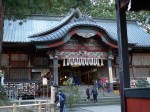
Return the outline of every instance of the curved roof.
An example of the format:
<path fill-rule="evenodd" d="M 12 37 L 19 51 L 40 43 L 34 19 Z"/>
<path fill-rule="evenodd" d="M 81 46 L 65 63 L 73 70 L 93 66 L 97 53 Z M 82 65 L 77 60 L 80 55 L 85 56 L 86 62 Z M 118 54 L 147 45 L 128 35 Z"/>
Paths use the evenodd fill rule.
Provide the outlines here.
<path fill-rule="evenodd" d="M 4 29 L 3 42 L 13 42 L 17 43 L 26 42 L 44 42 L 57 40 L 61 39 L 65 37 L 69 31 L 77 27 L 81 27 L 83 26 L 88 27 L 92 27 L 97 29 L 102 30 L 107 34 L 110 39 L 117 42 L 118 39 L 117 34 L 117 25 L 116 20 L 104 19 L 93 19 L 87 16 L 82 15 L 78 10 L 73 10 L 69 12 L 69 13 L 66 17 L 58 16 L 53 16 L 49 17 L 45 16 L 36 16 L 28 18 L 27 19 L 22 25 L 18 25 L 21 20 L 14 21 L 10 20 L 5 20 L 4 23 Z M 127 27 L 128 43 L 132 44 L 136 44 L 137 47 L 150 47 L 150 34 L 149 34 L 143 29 L 134 21 L 128 21 L 127 23 Z"/>

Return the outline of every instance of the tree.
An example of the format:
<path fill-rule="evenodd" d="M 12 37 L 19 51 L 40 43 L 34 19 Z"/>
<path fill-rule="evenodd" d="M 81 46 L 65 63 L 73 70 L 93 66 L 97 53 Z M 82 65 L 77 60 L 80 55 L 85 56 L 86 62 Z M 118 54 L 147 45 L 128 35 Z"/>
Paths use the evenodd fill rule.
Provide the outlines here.
<path fill-rule="evenodd" d="M 78 104 L 80 100 L 80 95 L 83 93 L 79 92 L 79 91 L 78 87 L 73 85 L 68 82 L 66 82 L 65 86 L 63 91 L 66 93 L 67 99 L 66 103 L 67 105 L 70 109 L 71 110 L 73 106 L 73 104 Z"/>
<path fill-rule="evenodd" d="M 136 87 L 149 87 L 150 85 L 146 79 L 142 78 L 138 79 L 136 83 Z"/>
<path fill-rule="evenodd" d="M 80 9 L 82 13 L 91 15 L 93 17 L 104 18 L 108 18 L 115 19 L 116 17 L 115 3 L 113 2 L 109 2 L 112 0 L 97 0 L 97 3 L 93 4 L 92 3 L 90 0 L 5 0 L 5 18 L 9 18 L 13 19 L 24 18 L 26 14 L 27 15 L 37 14 L 56 15 L 65 15 L 71 7 L 76 7 Z M 145 23 L 146 18 L 148 17 L 150 13 L 145 11 L 141 11 L 137 13 L 135 12 L 127 12 L 127 19 L 132 20 L 136 20 L 140 22 L 143 27 L 147 29 L 147 23 Z"/>

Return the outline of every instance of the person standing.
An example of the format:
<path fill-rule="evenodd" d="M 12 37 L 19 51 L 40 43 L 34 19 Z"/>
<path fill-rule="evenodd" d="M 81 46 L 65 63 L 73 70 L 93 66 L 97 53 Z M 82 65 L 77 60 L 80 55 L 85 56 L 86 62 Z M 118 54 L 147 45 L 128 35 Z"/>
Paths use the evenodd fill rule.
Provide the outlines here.
<path fill-rule="evenodd" d="M 106 79 L 107 81 L 106 77 L 103 76 L 101 79 L 103 86 L 104 87 L 106 87 Z"/>
<path fill-rule="evenodd" d="M 98 82 L 97 79 L 95 80 L 94 81 L 94 85 L 97 89 L 98 86 Z"/>
<path fill-rule="evenodd" d="M 98 81 L 98 91 L 99 89 L 101 93 L 102 86 L 102 82 L 100 78 Z"/>
<path fill-rule="evenodd" d="M 107 81 L 106 77 L 103 76 L 101 79 L 102 84 L 103 96 L 105 96 L 104 92 L 107 88 L 106 87 L 106 79 Z"/>
<path fill-rule="evenodd" d="M 96 87 L 93 87 L 92 91 L 91 92 L 91 96 L 93 93 L 93 99 L 96 103 L 97 102 L 97 98 L 98 94 Z"/>
<path fill-rule="evenodd" d="M 87 101 L 91 100 L 90 99 L 90 89 L 89 85 L 86 89 Z"/>
<path fill-rule="evenodd" d="M 66 100 L 66 95 L 61 91 L 63 90 L 59 90 L 58 93 L 58 95 L 56 97 L 55 103 L 58 103 L 59 101 L 60 105 L 60 112 L 66 112 L 65 102 Z"/>

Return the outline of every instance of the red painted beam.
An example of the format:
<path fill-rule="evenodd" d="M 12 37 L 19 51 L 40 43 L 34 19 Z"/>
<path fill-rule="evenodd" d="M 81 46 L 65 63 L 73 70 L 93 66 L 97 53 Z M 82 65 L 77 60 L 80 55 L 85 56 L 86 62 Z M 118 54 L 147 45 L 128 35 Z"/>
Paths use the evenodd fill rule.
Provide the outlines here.
<path fill-rule="evenodd" d="M 97 34 L 99 37 L 102 38 L 102 40 L 105 40 L 105 41 L 102 41 L 111 47 L 113 48 L 118 48 L 118 46 L 106 40 L 102 33 L 101 32 L 97 32 Z M 104 39 L 103 39 L 104 38 Z"/>
<path fill-rule="evenodd" d="M 64 41 L 61 41 L 53 44 L 49 44 L 48 47 L 54 47 L 64 44 Z"/>
<path fill-rule="evenodd" d="M 126 102 L 127 112 L 150 112 L 150 99 L 142 98 L 126 98 Z"/>

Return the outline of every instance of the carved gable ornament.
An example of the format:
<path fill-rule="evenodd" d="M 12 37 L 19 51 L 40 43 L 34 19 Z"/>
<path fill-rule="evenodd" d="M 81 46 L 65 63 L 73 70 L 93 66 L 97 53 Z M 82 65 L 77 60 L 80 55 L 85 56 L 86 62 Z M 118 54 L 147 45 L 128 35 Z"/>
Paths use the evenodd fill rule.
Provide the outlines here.
<path fill-rule="evenodd" d="M 58 47 L 55 51 L 55 56 L 59 56 L 58 57 L 59 60 L 63 60 L 63 66 L 67 66 L 74 65 L 83 66 L 87 65 L 94 66 L 102 66 L 104 65 L 102 61 L 107 59 L 107 53 L 105 48 L 101 45 L 100 44 L 96 39 L 92 38 L 81 40 L 83 39 L 79 40 L 81 39 L 76 39 L 72 38 L 74 39 L 70 39 L 70 41 L 69 41 L 65 44 Z M 49 57 L 53 58 L 52 56 Z"/>
<path fill-rule="evenodd" d="M 77 29 L 76 34 L 84 38 L 89 38 L 94 36 L 98 33 L 96 31 L 87 29 L 86 30 L 84 29 L 80 30 L 82 29 L 78 30 Z"/>

